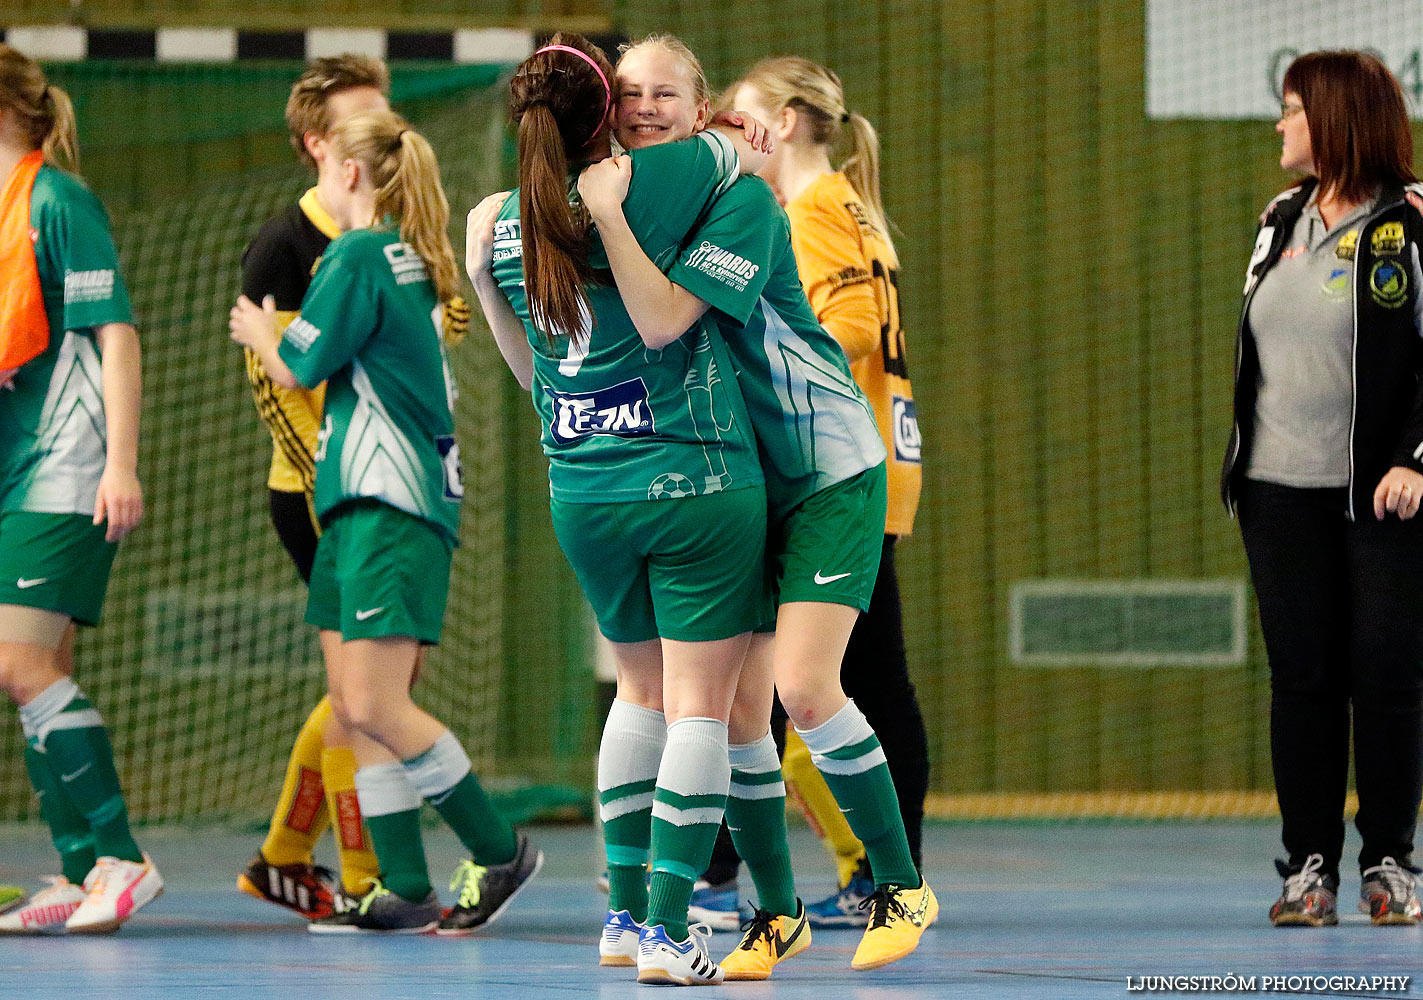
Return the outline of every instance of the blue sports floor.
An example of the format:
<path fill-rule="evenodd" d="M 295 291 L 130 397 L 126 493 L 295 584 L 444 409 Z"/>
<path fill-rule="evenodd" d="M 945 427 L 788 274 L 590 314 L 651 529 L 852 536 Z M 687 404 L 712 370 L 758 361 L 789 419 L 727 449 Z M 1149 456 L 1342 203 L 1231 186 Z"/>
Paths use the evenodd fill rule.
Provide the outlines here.
<path fill-rule="evenodd" d="M 1423 994 L 1423 928 L 1374 928 L 1354 909 L 1357 879 L 1348 877 L 1341 889 L 1341 926 L 1321 929 L 1274 929 L 1264 915 L 1280 887 L 1270 865 L 1278 833 L 1273 823 L 1207 824 L 939 824 L 926 828 L 926 869 L 943 905 L 939 921 L 912 957 L 881 971 L 856 974 L 848 968 L 859 931 L 816 932 L 812 948 L 780 968 L 771 981 L 699 990 L 698 997 L 882 1000 L 931 997 L 1120 997 L 1129 994 L 1127 977 L 1176 975 L 1321 976 L 1324 987 L 1278 991 L 1330 996 L 1406 996 Z M 409 997 L 647 997 L 628 970 L 598 968 L 595 947 L 605 899 L 593 884 L 602 862 L 594 831 L 587 827 L 540 827 L 531 831 L 548 858 L 543 872 L 497 924 L 475 939 L 312 937 L 298 918 L 234 891 L 234 876 L 258 844 L 257 836 L 171 829 L 139 831 L 167 880 L 167 892 L 112 938 L 0 938 L 0 998 L 282 997 L 286 1000 L 394 1000 Z M 46 835 L 39 826 L 0 826 L 0 882 L 29 883 L 54 866 Z M 805 829 L 791 829 L 802 894 L 813 898 L 829 887 L 831 866 Z M 1413 976 L 1406 990 L 1328 990 L 1327 976 Z M 459 857 L 457 843 L 440 830 L 427 840 L 436 885 Z M 735 945 L 734 935 L 714 937 L 716 958 Z"/>

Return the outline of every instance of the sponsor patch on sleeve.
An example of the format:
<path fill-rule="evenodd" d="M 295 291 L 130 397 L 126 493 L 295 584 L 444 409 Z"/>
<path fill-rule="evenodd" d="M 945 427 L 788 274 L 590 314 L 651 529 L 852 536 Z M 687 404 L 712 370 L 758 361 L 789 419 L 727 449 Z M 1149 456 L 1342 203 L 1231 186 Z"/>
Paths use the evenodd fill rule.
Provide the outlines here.
<path fill-rule="evenodd" d="M 544 388 L 552 404 L 551 434 L 557 442 L 566 445 L 591 436 L 641 437 L 656 434 L 656 427 L 645 383 L 638 378 L 612 386 L 583 393 L 570 393 Z"/>
<path fill-rule="evenodd" d="M 872 281 L 872 275 L 868 269 L 851 265 L 828 275 L 827 280 L 833 290 L 838 290 L 851 285 L 866 283 Z"/>
<path fill-rule="evenodd" d="M 283 337 L 303 353 L 307 352 L 310 348 L 321 335 L 321 330 L 299 315 L 286 327 Z"/>
<path fill-rule="evenodd" d="M 707 241 L 703 241 L 691 250 L 686 261 L 686 266 L 702 272 L 739 292 L 744 290 L 760 269 L 759 265 Z"/>
<path fill-rule="evenodd" d="M 521 229 L 519 220 L 503 220 L 495 223 L 494 230 L 494 240 L 492 250 L 492 263 L 522 257 Z"/>
<path fill-rule="evenodd" d="M 67 271 L 65 276 L 64 301 L 66 305 L 100 302 L 107 301 L 113 297 L 115 282 L 115 271 L 111 269 L 82 271 Z"/>
<path fill-rule="evenodd" d="M 424 261 L 412 247 L 404 243 L 394 243 L 384 246 L 384 252 L 397 284 L 401 285 L 430 280 Z"/>

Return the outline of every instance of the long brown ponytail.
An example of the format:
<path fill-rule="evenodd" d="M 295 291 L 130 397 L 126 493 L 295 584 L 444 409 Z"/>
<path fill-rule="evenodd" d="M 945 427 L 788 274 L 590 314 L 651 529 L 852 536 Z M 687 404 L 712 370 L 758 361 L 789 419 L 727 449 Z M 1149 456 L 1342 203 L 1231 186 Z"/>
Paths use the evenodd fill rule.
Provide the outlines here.
<path fill-rule="evenodd" d="M 884 210 L 880 187 L 880 145 L 877 133 L 866 117 L 848 110 L 840 78 L 829 69 L 802 57 L 784 56 L 764 60 L 754 65 L 727 93 L 732 93 L 742 84 L 750 84 L 764 97 L 769 108 L 777 112 L 788 106 L 795 108 L 810 123 L 812 139 L 816 144 L 834 146 L 843 137 L 844 126 L 849 125 L 850 152 L 839 168 L 864 203 L 872 222 L 892 248 L 889 220 Z"/>
<path fill-rule="evenodd" d="M 13 111 L 33 147 L 41 150 L 47 163 L 77 173 L 79 168 L 77 121 L 71 100 L 62 88 L 49 84 L 39 64 L 8 44 L 0 43 L 0 105 Z"/>
<path fill-rule="evenodd" d="M 587 148 L 606 123 L 611 96 L 606 86 L 614 71 L 601 49 L 578 34 L 558 33 L 548 44 L 578 49 L 587 59 L 566 51 L 541 49 L 519 67 L 511 82 L 510 114 L 517 127 L 518 171 L 521 235 L 526 292 L 534 324 L 550 347 L 558 334 L 581 340 L 586 337 L 585 325 L 592 321 L 584 286 L 593 276 L 587 261 L 589 219 L 581 207 L 569 205 L 568 168 L 587 161 Z"/>
<path fill-rule="evenodd" d="M 337 156 L 359 160 L 368 170 L 375 193 L 375 218 L 398 218 L 402 240 L 410 245 L 426 264 L 440 301 L 449 302 L 461 292 L 459 271 L 448 235 L 450 208 L 441 184 L 437 159 L 428 141 L 393 111 L 360 112 L 340 121 L 331 131 L 331 141 Z"/>

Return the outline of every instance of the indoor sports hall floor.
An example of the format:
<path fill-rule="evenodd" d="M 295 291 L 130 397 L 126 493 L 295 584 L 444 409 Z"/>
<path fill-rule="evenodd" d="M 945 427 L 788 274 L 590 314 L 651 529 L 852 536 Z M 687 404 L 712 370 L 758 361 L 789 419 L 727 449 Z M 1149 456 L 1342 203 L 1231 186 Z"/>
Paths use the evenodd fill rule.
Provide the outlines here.
<path fill-rule="evenodd" d="M 1318 996 L 1406 996 L 1423 994 L 1423 928 L 1374 928 L 1354 909 L 1358 880 L 1347 876 L 1340 893 L 1341 926 L 1321 929 L 1272 929 L 1264 914 L 1280 888 L 1269 863 L 1277 844 L 1275 823 L 1177 824 L 936 824 L 926 828 L 926 868 L 943 907 L 939 921 L 913 956 L 879 972 L 854 973 L 848 968 L 859 931 L 816 932 L 813 947 L 778 970 L 773 980 L 700 990 L 693 996 L 838 1000 L 944 997 L 1111 998 L 1128 995 L 1128 977 L 1184 974 L 1256 976 L 1413 976 L 1406 991 L 1308 991 Z M 393 1000 L 410 997 L 629 997 L 654 995 L 626 970 L 598 968 L 594 948 L 605 900 L 593 883 L 602 861 L 590 827 L 537 827 L 532 832 L 549 859 L 541 875 L 501 920 L 478 938 L 315 937 L 297 919 L 234 891 L 234 874 L 258 844 L 258 836 L 171 829 L 139 831 L 167 879 L 167 892 L 114 937 L 90 939 L 0 938 L 0 998 L 102 997 L 132 1000 L 161 997 Z M 0 826 L 0 882 L 25 882 L 53 867 L 52 851 L 40 826 Z M 829 864 L 804 828 L 791 830 L 802 895 L 817 896 L 831 878 Z M 460 855 L 452 838 L 433 830 L 427 839 L 436 886 Z M 714 937 L 715 958 L 735 945 L 734 935 Z M 1358 850 L 1352 835 L 1345 857 Z"/>

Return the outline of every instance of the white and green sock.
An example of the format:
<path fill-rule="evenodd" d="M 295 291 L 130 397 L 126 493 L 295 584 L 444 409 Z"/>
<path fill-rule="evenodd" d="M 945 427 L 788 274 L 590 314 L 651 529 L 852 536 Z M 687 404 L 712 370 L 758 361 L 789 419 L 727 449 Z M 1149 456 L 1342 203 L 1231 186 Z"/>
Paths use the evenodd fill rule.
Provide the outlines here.
<path fill-rule="evenodd" d="M 514 859 L 517 852 L 517 837 L 511 825 L 495 808 L 472 771 L 471 762 L 465 750 L 453 734 L 446 729 L 428 750 L 402 763 L 412 785 L 436 810 L 449 825 L 479 865 L 489 866 L 506 864 Z"/>
<path fill-rule="evenodd" d="M 821 725 L 809 730 L 796 730 L 810 751 L 814 764 L 824 777 L 854 833 L 864 844 L 877 885 L 896 885 L 916 889 L 921 883 L 909 849 L 896 793 L 883 750 L 872 728 L 853 701 L 849 701 L 841 710 Z"/>
<path fill-rule="evenodd" d="M 56 681 L 19 710 L 24 730 L 32 734 L 29 745 L 39 751 L 66 798 L 87 820 L 96 854 L 142 863 L 143 854 L 132 836 L 109 737 L 100 715 L 71 678 L 64 678 Z"/>
<path fill-rule="evenodd" d="M 654 794 L 651 836 L 652 876 L 647 925 L 662 925 L 673 940 L 680 941 L 687 938 L 687 910 L 695 881 L 706 867 L 724 813 L 731 773 L 728 757 L 726 724 L 714 718 L 692 717 L 670 723 Z"/>
<path fill-rule="evenodd" d="M 61 857 L 61 869 L 66 879 L 75 885 L 80 885 L 96 862 L 93 834 L 87 819 L 70 800 L 38 745 L 35 733 L 22 714 L 22 728 L 26 743 L 24 758 L 27 772 L 40 805 L 41 814 L 50 829 L 52 841 Z"/>
<path fill-rule="evenodd" d="M 610 708 L 603 732 L 598 761 L 598 794 L 609 871 L 610 911 L 626 910 L 633 919 L 642 922 L 647 917 L 648 897 L 645 870 L 650 844 L 654 791 L 667 737 L 666 718 L 661 712 L 616 699 Z"/>
<path fill-rule="evenodd" d="M 775 915 L 795 915 L 798 909 L 785 822 L 786 790 L 774 739 L 769 731 L 759 740 L 749 744 L 729 745 L 731 773 L 730 789 L 726 807 L 726 821 L 738 853 L 745 862 L 757 888 L 759 907 Z"/>
<path fill-rule="evenodd" d="M 403 766 L 397 760 L 359 767 L 354 775 L 359 806 L 366 822 L 381 871 L 382 881 L 390 891 L 411 902 L 423 902 L 432 890 L 420 825 L 421 798 L 411 783 Z"/>

